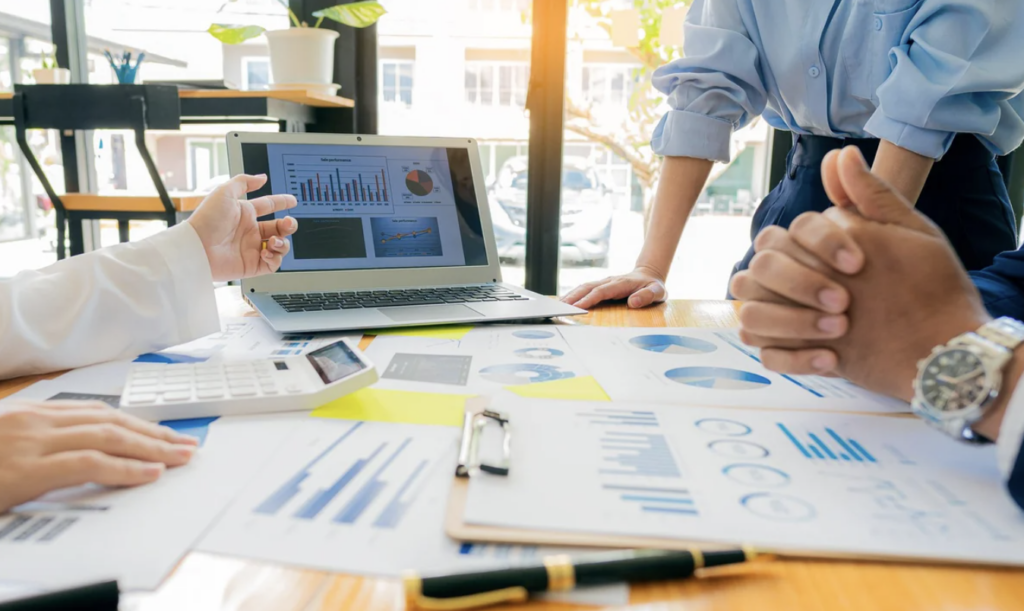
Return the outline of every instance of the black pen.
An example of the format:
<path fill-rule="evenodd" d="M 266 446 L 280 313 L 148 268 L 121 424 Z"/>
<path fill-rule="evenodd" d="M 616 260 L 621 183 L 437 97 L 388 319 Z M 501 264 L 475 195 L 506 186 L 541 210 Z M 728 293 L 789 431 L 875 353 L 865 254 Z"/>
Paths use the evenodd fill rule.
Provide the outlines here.
<path fill-rule="evenodd" d="M 119 589 L 116 581 L 110 581 L 70 588 L 65 590 L 53 591 L 0 603 L 0 611 L 117 611 L 119 603 Z"/>
<path fill-rule="evenodd" d="M 753 559 L 758 554 L 751 548 L 746 547 L 738 549 L 703 551 L 696 549 L 672 552 L 656 551 L 637 551 L 590 555 L 575 562 L 568 556 L 557 556 L 545 558 L 542 565 L 536 566 L 423 578 L 411 571 L 403 578 L 408 608 L 433 609 L 465 609 L 509 602 L 524 602 L 531 593 L 571 590 L 577 586 L 589 586 L 623 582 L 661 581 L 689 577 L 698 569 L 737 564 Z"/>

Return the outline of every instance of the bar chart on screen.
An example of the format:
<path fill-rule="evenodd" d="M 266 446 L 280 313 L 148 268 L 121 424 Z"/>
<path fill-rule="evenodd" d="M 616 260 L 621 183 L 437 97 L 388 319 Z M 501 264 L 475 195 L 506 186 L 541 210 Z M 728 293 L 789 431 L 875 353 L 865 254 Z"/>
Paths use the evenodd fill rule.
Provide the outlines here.
<path fill-rule="evenodd" d="M 209 551 L 336 570 L 385 573 L 401 571 L 394 562 L 412 556 L 423 543 L 416 536 L 428 523 L 440 520 L 455 455 L 457 432 L 454 428 L 347 421 L 318 421 L 304 422 L 283 445 L 261 477 L 248 486 L 200 546 Z M 404 546 L 409 547 L 406 554 L 393 555 Z M 379 555 L 367 553 L 367 549 L 381 550 Z"/>
<path fill-rule="evenodd" d="M 290 154 L 283 157 L 288 192 L 295 196 L 299 205 L 297 212 L 341 207 L 352 212 L 364 211 L 378 213 L 393 211 L 393 197 L 390 191 L 385 158 L 374 157 L 335 157 L 320 155 L 308 155 Z"/>

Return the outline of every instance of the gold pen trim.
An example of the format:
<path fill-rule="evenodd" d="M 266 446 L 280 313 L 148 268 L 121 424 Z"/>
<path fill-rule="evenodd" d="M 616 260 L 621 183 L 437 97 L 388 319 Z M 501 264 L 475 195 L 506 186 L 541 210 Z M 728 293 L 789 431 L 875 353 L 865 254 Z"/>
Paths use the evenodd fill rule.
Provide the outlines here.
<path fill-rule="evenodd" d="M 569 555 L 558 555 L 544 558 L 543 563 L 547 572 L 548 580 L 548 591 L 566 591 L 574 589 L 576 584 L 575 573 L 575 568 Z"/>
<path fill-rule="evenodd" d="M 522 587 L 512 587 L 494 591 L 458 597 L 446 598 L 434 598 L 422 596 L 422 579 L 417 573 L 409 571 L 403 575 L 403 581 L 407 609 L 420 609 L 424 611 L 458 611 L 489 606 L 506 603 L 522 603 L 528 600 L 528 591 Z"/>
<path fill-rule="evenodd" d="M 706 563 L 704 555 L 701 549 L 695 547 L 687 548 L 693 559 L 694 567 L 695 570 L 704 568 Z"/>

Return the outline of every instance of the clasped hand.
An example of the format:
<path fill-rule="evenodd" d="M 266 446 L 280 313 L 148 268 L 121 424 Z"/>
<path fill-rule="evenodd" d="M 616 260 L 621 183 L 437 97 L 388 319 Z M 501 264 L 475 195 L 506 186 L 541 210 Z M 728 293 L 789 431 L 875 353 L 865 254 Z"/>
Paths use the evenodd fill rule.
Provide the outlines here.
<path fill-rule="evenodd" d="M 954 337 L 982 326 L 989 318 L 978 293 L 942 232 L 886 183 L 873 175 L 856 147 L 827 155 L 822 168 L 824 187 L 835 207 L 823 213 L 806 213 L 795 219 L 788 231 L 777 227 L 766 228 L 755 240 L 755 255 L 748 270 L 734 275 L 730 291 L 744 303 L 740 312 L 742 341 L 761 350 L 761 359 L 768 369 L 791 374 L 838 374 L 866 388 L 910 400 L 917 361 Z"/>

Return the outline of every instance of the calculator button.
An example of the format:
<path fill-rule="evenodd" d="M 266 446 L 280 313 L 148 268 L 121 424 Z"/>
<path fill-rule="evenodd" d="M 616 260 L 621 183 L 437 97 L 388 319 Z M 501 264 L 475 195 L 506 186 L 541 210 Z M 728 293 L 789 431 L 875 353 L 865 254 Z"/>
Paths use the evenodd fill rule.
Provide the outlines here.
<path fill-rule="evenodd" d="M 166 402 L 176 402 L 185 401 L 191 398 L 191 392 L 187 390 L 180 390 L 182 391 L 163 392 L 162 399 Z"/>
<path fill-rule="evenodd" d="M 154 379 L 159 377 L 160 373 L 158 370 L 132 370 L 132 376 L 134 379 L 145 378 L 149 379 L 150 378 Z"/>
<path fill-rule="evenodd" d="M 241 397 L 252 396 L 256 395 L 256 388 L 252 386 L 243 386 L 241 387 L 231 387 L 230 390 L 231 395 Z"/>
<path fill-rule="evenodd" d="M 279 392 L 276 386 L 265 386 L 261 388 L 261 393 L 268 395 L 275 395 Z"/>
<path fill-rule="evenodd" d="M 247 365 L 228 365 L 224 367 L 225 371 L 229 373 L 247 373 L 251 371 L 251 368 Z"/>
<path fill-rule="evenodd" d="M 183 383 L 179 384 L 166 384 L 159 389 L 165 392 L 175 392 L 186 391 L 191 390 L 191 385 Z"/>
<path fill-rule="evenodd" d="M 199 399 L 212 399 L 219 398 L 223 397 L 224 393 L 223 388 L 211 388 L 209 389 L 199 389 L 196 394 Z"/>
<path fill-rule="evenodd" d="M 187 375 L 182 375 L 168 375 L 163 377 L 163 384 L 174 384 L 189 383 L 192 378 Z"/>
<path fill-rule="evenodd" d="M 205 383 L 209 383 L 213 382 L 218 383 L 222 381 L 223 377 L 219 375 L 198 375 L 195 379 L 197 384 Z"/>
<path fill-rule="evenodd" d="M 297 385 L 293 384 L 291 384 L 286 387 L 286 391 L 293 394 L 296 393 L 301 392 L 301 387 Z"/>
<path fill-rule="evenodd" d="M 153 386 L 158 383 L 158 379 L 154 378 L 142 378 L 144 379 L 133 378 L 130 384 L 132 387 L 147 386 Z"/>
<path fill-rule="evenodd" d="M 135 404 L 141 404 L 152 403 L 156 401 L 156 395 L 151 393 L 147 393 L 141 394 L 135 394 L 129 395 L 129 399 L 130 403 Z"/>
<path fill-rule="evenodd" d="M 196 387 L 198 389 L 223 389 L 223 383 L 219 380 L 213 380 L 211 381 L 201 381 L 197 382 Z"/>

